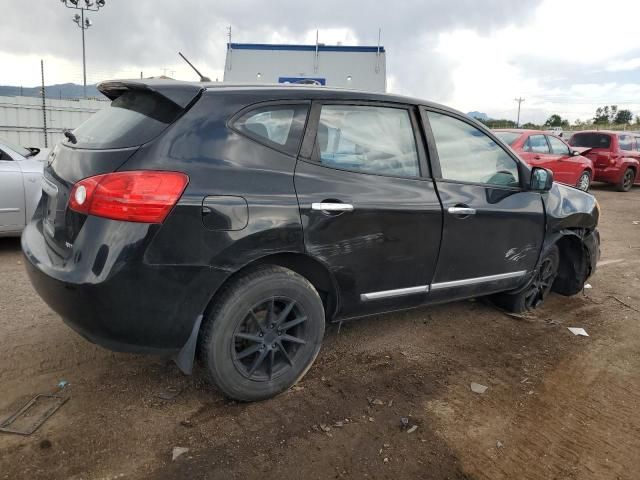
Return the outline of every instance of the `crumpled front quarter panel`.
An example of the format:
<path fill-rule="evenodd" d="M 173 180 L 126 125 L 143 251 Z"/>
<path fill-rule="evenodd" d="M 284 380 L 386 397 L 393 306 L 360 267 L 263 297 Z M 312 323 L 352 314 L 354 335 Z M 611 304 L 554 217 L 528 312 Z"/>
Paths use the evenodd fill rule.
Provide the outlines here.
<path fill-rule="evenodd" d="M 590 194 L 586 193 L 574 188 L 559 184 L 554 183 L 552 189 L 544 197 L 547 219 L 547 227 L 548 233 L 555 232 L 569 228 L 581 228 L 592 230 L 597 226 L 599 218 L 599 211 L 595 197 Z"/>

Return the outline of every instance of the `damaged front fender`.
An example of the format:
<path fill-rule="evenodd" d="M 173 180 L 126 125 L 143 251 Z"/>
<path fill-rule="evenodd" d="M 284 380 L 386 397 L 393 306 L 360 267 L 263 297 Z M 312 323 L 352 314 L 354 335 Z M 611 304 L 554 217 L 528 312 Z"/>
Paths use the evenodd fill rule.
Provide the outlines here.
<path fill-rule="evenodd" d="M 586 280 L 594 273 L 600 254 L 600 239 L 597 227 L 600 213 L 597 200 L 591 195 L 571 187 L 555 184 L 544 198 L 545 208 L 547 219 L 547 229 L 544 248 L 548 248 L 552 245 L 557 245 L 560 251 L 560 263 L 557 277 L 552 289 L 556 292 L 565 295 L 573 295 L 581 291 Z"/>
<path fill-rule="evenodd" d="M 552 188 L 543 198 L 547 219 L 547 233 L 558 232 L 565 229 L 583 229 L 592 230 L 596 228 L 599 220 L 599 207 L 597 201 L 593 195 L 565 185 L 554 183 Z"/>

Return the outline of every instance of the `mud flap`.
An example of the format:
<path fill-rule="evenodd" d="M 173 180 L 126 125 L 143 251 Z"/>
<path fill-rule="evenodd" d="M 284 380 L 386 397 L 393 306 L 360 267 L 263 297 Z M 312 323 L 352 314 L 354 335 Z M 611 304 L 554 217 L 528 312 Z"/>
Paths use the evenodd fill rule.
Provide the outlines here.
<path fill-rule="evenodd" d="M 176 356 L 172 357 L 178 367 L 184 374 L 188 375 L 192 374 L 195 357 L 197 343 L 200 326 L 204 315 L 199 315 L 196 320 L 193 328 L 188 340 Z"/>

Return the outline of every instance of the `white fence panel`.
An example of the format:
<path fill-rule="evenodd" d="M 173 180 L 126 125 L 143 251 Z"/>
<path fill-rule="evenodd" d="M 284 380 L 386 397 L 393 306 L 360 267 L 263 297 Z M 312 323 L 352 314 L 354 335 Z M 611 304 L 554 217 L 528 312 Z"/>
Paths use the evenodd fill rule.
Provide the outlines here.
<path fill-rule="evenodd" d="M 0 97 L 0 138 L 19 145 L 30 147 L 45 147 L 44 125 L 41 99 L 34 97 Z M 63 130 L 75 128 L 95 112 L 110 105 L 108 100 L 70 100 L 46 99 L 45 108 L 46 112 L 47 134 L 48 146 L 51 147 L 61 139 Z"/>

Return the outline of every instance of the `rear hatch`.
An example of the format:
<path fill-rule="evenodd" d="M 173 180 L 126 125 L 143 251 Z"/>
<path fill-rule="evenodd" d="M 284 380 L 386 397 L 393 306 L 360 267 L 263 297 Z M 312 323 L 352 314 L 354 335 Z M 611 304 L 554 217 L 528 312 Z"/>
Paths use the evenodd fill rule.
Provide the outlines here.
<path fill-rule="evenodd" d="M 64 258 L 68 255 L 75 239 L 86 220 L 87 216 L 68 209 L 69 193 L 76 182 L 88 177 L 116 171 L 144 144 L 156 138 L 194 103 L 202 90 L 201 86 L 188 83 L 159 81 L 144 83 L 133 81 L 104 82 L 98 86 L 102 93 L 112 100 L 109 106 L 97 112 L 72 132 L 52 150 L 44 171 L 42 199 L 36 216 L 42 217 L 43 234 L 51 248 Z"/>
<path fill-rule="evenodd" d="M 610 134 L 594 132 L 587 132 L 583 133 L 577 133 L 572 136 L 569 142 L 571 146 L 578 150 L 582 148 L 590 149 L 583 152 L 582 155 L 589 158 L 593 161 L 595 168 L 603 168 L 609 165 L 611 158 L 611 146 L 612 140 Z"/>

